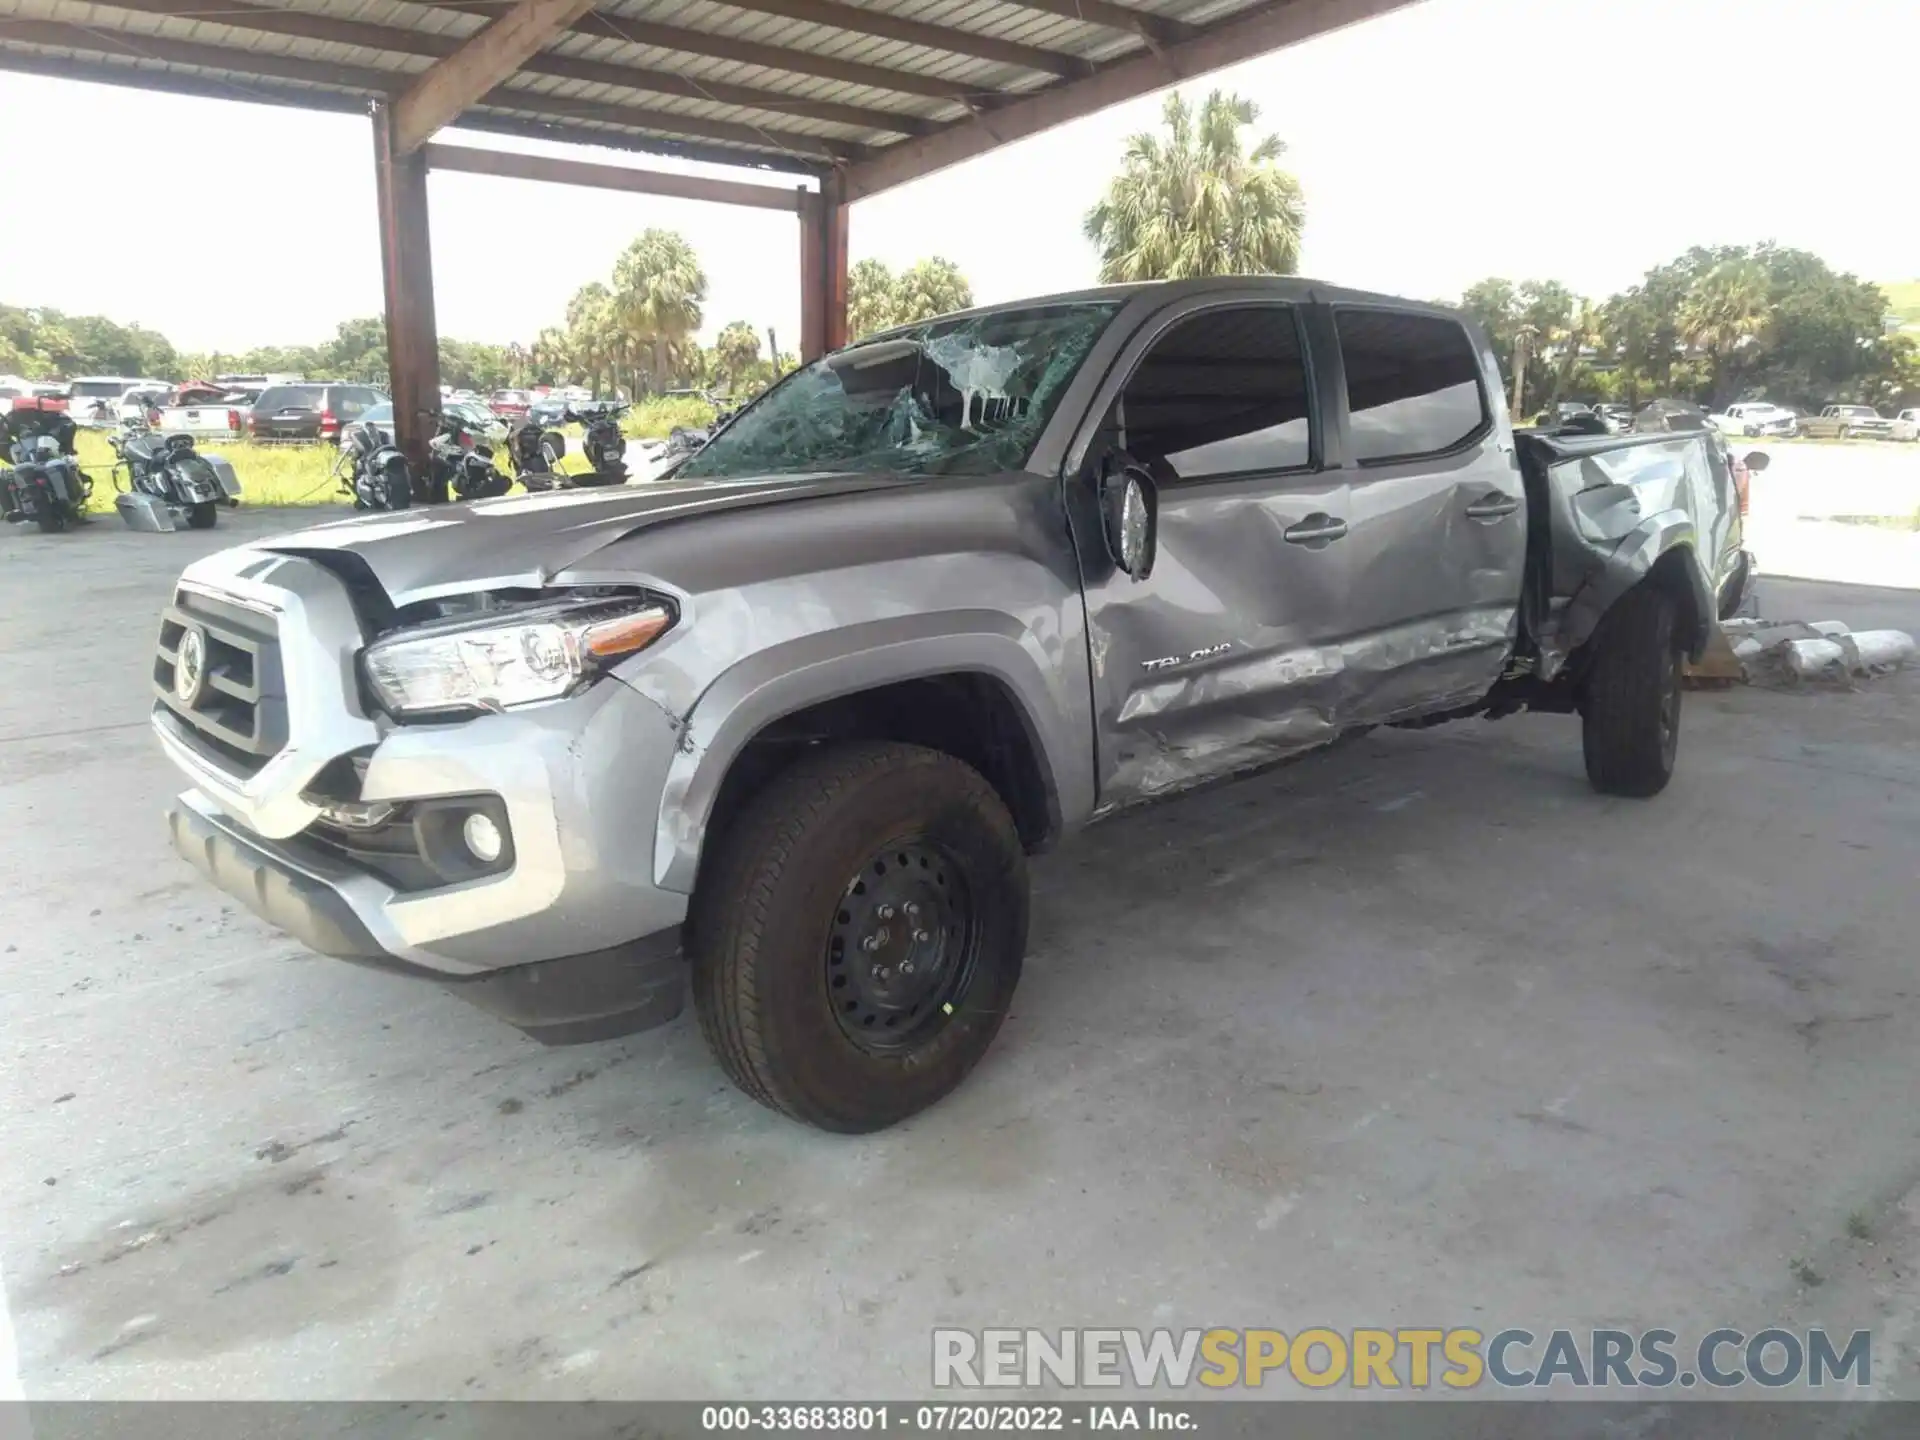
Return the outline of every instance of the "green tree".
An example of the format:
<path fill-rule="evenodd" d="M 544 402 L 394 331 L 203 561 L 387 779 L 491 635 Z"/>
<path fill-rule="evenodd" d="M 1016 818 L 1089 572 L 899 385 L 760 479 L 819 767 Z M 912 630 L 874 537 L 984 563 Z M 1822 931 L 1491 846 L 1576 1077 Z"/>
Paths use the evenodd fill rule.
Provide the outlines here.
<path fill-rule="evenodd" d="M 736 320 L 727 324 L 718 335 L 710 352 L 714 380 L 725 388 L 730 395 L 743 395 L 758 387 L 764 367 L 761 358 L 761 337 L 750 322 Z"/>
<path fill-rule="evenodd" d="M 1770 286 L 1766 267 L 1756 259 L 1742 256 L 1723 259 L 1695 277 L 1678 311 L 1678 338 L 1703 367 L 1709 390 L 1706 400 L 1715 408 L 1734 399 L 1740 375 L 1759 361 L 1758 346 L 1770 312 Z"/>
<path fill-rule="evenodd" d="M 942 257 L 934 256 L 919 261 L 898 276 L 893 283 L 894 324 L 907 324 L 970 308 L 974 302 L 970 283 L 955 263 Z"/>
<path fill-rule="evenodd" d="M 1105 196 L 1085 217 L 1084 232 L 1100 251 L 1100 278 L 1107 283 L 1234 274 L 1290 274 L 1296 272 L 1306 213 L 1298 180 L 1277 165 L 1285 145 L 1270 134 L 1245 150 L 1242 133 L 1258 119 L 1258 107 L 1249 99 L 1215 90 L 1201 104 L 1197 116 L 1180 92 L 1168 96 L 1163 111 L 1165 134 L 1138 133 L 1129 140 L 1120 173 L 1110 182 Z"/>
<path fill-rule="evenodd" d="M 692 355 L 692 338 L 702 321 L 708 281 L 691 245 L 677 232 L 650 227 L 635 239 L 616 261 L 613 280 L 614 309 L 625 343 L 625 357 L 634 375 L 637 395 L 643 373 L 652 388 L 666 388 L 678 365 L 683 368 Z"/>
<path fill-rule="evenodd" d="M 895 278 L 887 265 L 876 259 L 863 259 L 850 266 L 848 278 L 848 334 L 850 339 L 859 339 L 897 325 L 895 305 Z"/>
<path fill-rule="evenodd" d="M 590 282 L 575 292 L 566 309 L 567 350 L 576 375 L 585 379 L 589 388 L 600 394 L 604 378 L 608 389 L 613 388 L 615 363 L 619 349 L 613 297 L 608 287 L 600 282 Z"/>

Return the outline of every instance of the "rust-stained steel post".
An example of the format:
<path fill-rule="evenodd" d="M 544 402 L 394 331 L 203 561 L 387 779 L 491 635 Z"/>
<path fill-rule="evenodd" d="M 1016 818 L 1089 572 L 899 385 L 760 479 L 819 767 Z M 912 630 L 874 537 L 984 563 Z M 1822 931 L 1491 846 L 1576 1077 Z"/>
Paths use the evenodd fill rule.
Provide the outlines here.
<path fill-rule="evenodd" d="M 837 174 L 823 177 L 820 192 L 800 192 L 801 316 L 800 357 L 803 364 L 847 343 L 848 206 L 844 198 L 844 188 Z"/>
<path fill-rule="evenodd" d="M 418 474 L 425 474 L 434 422 L 428 416 L 439 409 L 439 377 L 426 179 L 426 157 L 418 151 L 403 155 L 395 152 L 392 108 L 386 101 L 375 101 L 372 112 L 389 371 L 396 441 Z"/>

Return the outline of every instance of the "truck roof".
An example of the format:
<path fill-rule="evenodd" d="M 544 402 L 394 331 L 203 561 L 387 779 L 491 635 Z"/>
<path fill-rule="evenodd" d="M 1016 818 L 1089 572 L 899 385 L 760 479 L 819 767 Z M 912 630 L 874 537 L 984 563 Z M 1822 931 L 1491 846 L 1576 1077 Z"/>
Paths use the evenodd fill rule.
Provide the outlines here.
<path fill-rule="evenodd" d="M 995 303 L 954 312 L 935 318 L 949 320 L 1075 303 L 1127 301 L 1151 297 L 1162 304 L 1210 292 L 1243 292 L 1251 289 L 1271 292 L 1276 299 L 1385 306 L 1459 317 L 1460 311 L 1446 305 L 1336 286 L 1304 276 L 1244 275 L 1107 285 Z M 918 321 L 862 338 L 862 343 L 902 330 L 923 327 L 928 321 Z"/>

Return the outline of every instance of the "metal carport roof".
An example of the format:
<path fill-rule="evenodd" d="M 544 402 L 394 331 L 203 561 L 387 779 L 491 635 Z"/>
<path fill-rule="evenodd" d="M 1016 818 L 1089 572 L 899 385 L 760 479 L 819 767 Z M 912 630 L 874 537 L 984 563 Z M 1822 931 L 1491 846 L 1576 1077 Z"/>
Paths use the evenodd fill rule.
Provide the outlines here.
<path fill-rule="evenodd" d="M 837 171 L 854 199 L 1102 106 L 1407 2 L 1403 0 L 766 0 L 617 0 L 570 16 L 508 75 L 459 112 L 460 127 L 816 175 Z M 364 112 L 373 98 L 397 95 L 513 7 L 506 0 L 123 0 L 0 0 L 0 69 L 314 109 Z"/>

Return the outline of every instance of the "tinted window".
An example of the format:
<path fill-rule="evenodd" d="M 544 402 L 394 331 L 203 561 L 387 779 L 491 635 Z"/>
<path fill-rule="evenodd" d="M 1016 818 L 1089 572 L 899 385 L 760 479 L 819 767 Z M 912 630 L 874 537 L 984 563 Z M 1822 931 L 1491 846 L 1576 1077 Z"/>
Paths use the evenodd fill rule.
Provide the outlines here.
<path fill-rule="evenodd" d="M 1208 310 L 1179 321 L 1156 341 L 1127 383 L 1108 422 L 1116 443 L 1138 458 L 1161 461 L 1181 480 L 1306 466 L 1311 460 L 1309 395 L 1295 311 L 1282 305 Z"/>
<path fill-rule="evenodd" d="M 1477 358 L 1466 331 L 1459 323 L 1440 317 L 1343 308 L 1335 316 L 1344 361 L 1354 456 L 1363 463 L 1446 451 L 1470 439 L 1488 422 Z"/>
<path fill-rule="evenodd" d="M 70 397 L 118 397 L 126 387 L 121 380 L 108 380 L 74 381 L 69 390 Z"/>
<path fill-rule="evenodd" d="M 309 385 L 271 387 L 263 392 L 256 403 L 256 407 L 271 412 L 283 409 L 319 409 L 324 387 Z"/>

